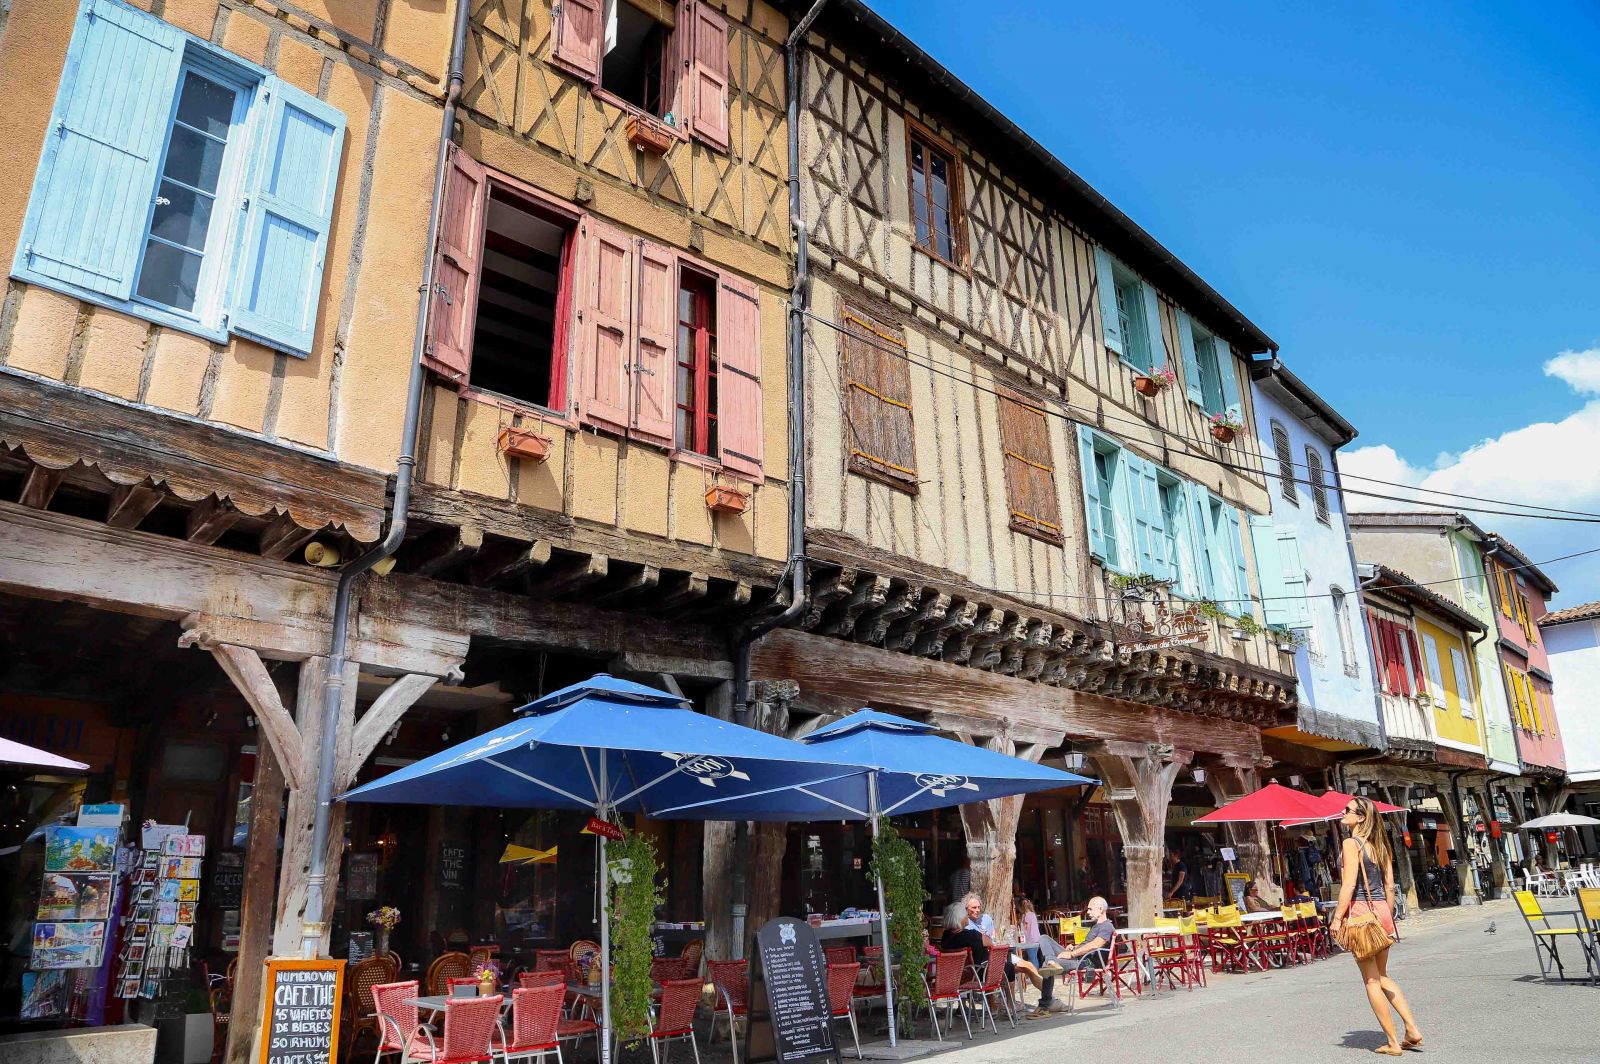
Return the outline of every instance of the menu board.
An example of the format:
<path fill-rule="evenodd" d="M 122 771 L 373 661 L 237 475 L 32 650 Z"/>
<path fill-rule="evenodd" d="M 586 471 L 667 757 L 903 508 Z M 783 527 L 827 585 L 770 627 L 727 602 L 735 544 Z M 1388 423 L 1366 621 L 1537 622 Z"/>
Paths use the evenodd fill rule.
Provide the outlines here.
<path fill-rule="evenodd" d="M 781 916 L 765 924 L 756 934 L 756 952 L 760 966 L 761 986 L 772 1034 L 773 1058 L 780 1064 L 821 1059 L 838 1060 L 838 1051 L 834 1042 L 828 1007 L 826 958 L 811 926 L 801 921 Z"/>
<path fill-rule="evenodd" d="M 260 1064 L 336 1064 L 338 1044 L 337 1035 L 346 962 L 337 959 L 311 960 L 284 958 L 267 960 L 264 987 L 265 1008 L 262 1023 Z"/>

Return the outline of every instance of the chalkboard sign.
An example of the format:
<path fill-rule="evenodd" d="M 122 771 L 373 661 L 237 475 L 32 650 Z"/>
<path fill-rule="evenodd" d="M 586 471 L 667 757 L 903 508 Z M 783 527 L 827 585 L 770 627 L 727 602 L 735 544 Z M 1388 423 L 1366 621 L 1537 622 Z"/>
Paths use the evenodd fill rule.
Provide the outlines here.
<path fill-rule="evenodd" d="M 826 958 L 814 931 L 807 923 L 783 916 L 768 922 L 756 933 L 756 958 L 759 963 L 759 982 L 753 988 L 756 1011 L 764 1011 L 770 1026 L 772 1049 L 770 1057 L 781 1064 L 821 1060 L 837 1061 L 840 1055 L 834 1042 L 828 1003 Z"/>
<path fill-rule="evenodd" d="M 265 1003 L 259 1064 L 336 1064 L 340 1007 L 346 962 L 339 960 L 303 960 L 286 958 L 268 960 L 264 986 Z"/>

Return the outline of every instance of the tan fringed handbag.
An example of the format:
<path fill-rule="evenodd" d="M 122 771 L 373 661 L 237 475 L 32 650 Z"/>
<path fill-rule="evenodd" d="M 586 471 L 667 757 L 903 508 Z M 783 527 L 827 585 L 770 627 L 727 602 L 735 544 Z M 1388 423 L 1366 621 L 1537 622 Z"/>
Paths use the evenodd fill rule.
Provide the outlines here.
<path fill-rule="evenodd" d="M 1340 945 L 1358 960 L 1366 959 L 1391 946 L 1392 940 L 1372 909 L 1372 896 L 1365 868 L 1366 860 L 1364 850 L 1358 854 L 1367 911 L 1347 917 L 1340 935 Z"/>

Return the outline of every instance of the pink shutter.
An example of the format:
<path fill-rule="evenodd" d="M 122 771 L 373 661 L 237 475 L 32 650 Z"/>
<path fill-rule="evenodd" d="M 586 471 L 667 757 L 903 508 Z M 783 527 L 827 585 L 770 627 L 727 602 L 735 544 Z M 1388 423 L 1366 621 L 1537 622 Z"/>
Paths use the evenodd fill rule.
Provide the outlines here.
<path fill-rule="evenodd" d="M 459 147 L 451 144 L 444 209 L 440 221 L 432 307 L 429 322 L 429 342 L 425 349 L 425 364 L 454 383 L 466 380 L 470 367 L 481 262 L 487 182 L 485 168 Z"/>
<path fill-rule="evenodd" d="M 676 260 L 672 251 L 649 242 L 642 242 L 638 255 L 638 292 L 635 358 L 632 375 L 635 389 L 632 427 L 634 436 L 669 447 L 673 440 L 676 364 L 673 341 L 676 323 Z"/>
<path fill-rule="evenodd" d="M 717 299 L 718 395 L 716 411 L 722 464 L 730 472 L 759 482 L 763 475 L 763 414 L 758 290 L 754 284 L 725 274 L 719 280 Z"/>
<path fill-rule="evenodd" d="M 600 71 L 604 16 L 604 0 L 556 0 L 552 61 L 586 78 L 595 78 Z"/>
<path fill-rule="evenodd" d="M 700 0 L 687 5 L 689 18 L 687 26 L 680 23 L 680 32 L 689 31 L 688 65 L 685 89 L 688 95 L 683 101 L 693 134 L 715 148 L 726 151 L 729 145 L 729 120 L 728 25 L 725 17 Z"/>
<path fill-rule="evenodd" d="M 578 296 L 579 415 L 584 421 L 625 432 L 630 422 L 633 299 L 635 243 L 617 230 L 590 217 L 580 223 L 585 234 L 583 286 Z"/>

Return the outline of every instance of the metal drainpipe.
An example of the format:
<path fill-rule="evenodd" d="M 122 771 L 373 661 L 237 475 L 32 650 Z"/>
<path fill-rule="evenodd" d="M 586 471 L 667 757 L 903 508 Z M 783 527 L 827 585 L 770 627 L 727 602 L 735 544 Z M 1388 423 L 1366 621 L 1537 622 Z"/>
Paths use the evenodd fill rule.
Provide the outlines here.
<path fill-rule="evenodd" d="M 739 638 L 734 653 L 734 717 L 742 724 L 748 713 L 749 652 L 754 640 L 798 618 L 806 604 L 806 561 L 804 545 L 806 494 L 804 402 L 805 398 L 804 321 L 808 300 L 809 261 L 807 228 L 801 214 L 799 124 L 800 73 L 797 48 L 828 1 L 817 0 L 789 35 L 785 45 L 787 113 L 788 192 L 791 228 L 796 248 L 796 266 L 789 307 L 786 345 L 789 395 L 788 450 L 790 481 L 787 573 L 791 582 L 791 602 L 779 615 L 748 628 Z M 743 957 L 745 905 L 746 825 L 741 821 L 736 828 L 733 891 L 732 946 L 735 959 Z"/>
<path fill-rule="evenodd" d="M 356 579 L 399 548 L 406 531 L 425 374 L 422 362 L 434 284 L 435 249 L 438 238 L 447 172 L 448 152 L 464 78 L 464 55 L 469 23 L 469 0 L 458 0 L 449 61 L 446 97 L 441 120 L 431 208 L 402 434 L 393 495 L 389 508 L 387 532 L 378 545 L 340 570 L 332 621 L 332 636 L 324 685 L 321 728 L 324 736 L 336 735 L 343 697 L 349 618 Z M 327 873 L 327 846 L 338 744 L 326 740 L 321 746 L 305 912 L 302 919 L 301 950 L 305 958 L 316 958 L 324 930 L 322 921 Z"/>

